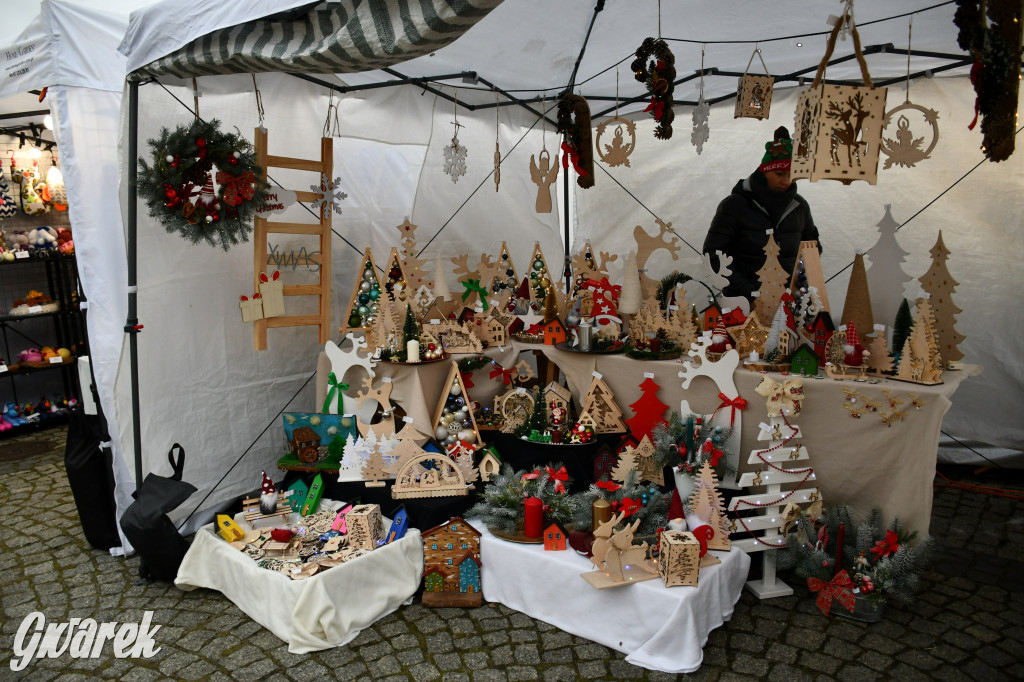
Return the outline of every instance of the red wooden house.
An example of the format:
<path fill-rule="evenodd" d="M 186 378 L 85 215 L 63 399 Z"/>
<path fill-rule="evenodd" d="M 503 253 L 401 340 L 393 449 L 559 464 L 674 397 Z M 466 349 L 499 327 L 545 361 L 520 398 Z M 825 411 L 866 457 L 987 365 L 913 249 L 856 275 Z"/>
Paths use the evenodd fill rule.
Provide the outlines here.
<path fill-rule="evenodd" d="M 825 352 L 825 348 L 830 338 L 835 332 L 835 326 L 830 315 L 827 311 L 821 311 L 816 316 L 813 322 L 809 325 L 808 329 L 812 336 L 814 350 L 820 361 L 823 365 L 826 361 Z"/>
<path fill-rule="evenodd" d="M 565 551 L 568 537 L 568 533 L 561 524 L 556 521 L 549 524 L 543 531 L 543 537 L 544 549 L 550 551 Z"/>
<path fill-rule="evenodd" d="M 703 329 L 708 330 L 714 329 L 722 318 L 722 313 L 717 304 L 713 303 L 702 311 L 702 319 Z"/>
<path fill-rule="evenodd" d="M 544 324 L 544 341 L 545 345 L 553 345 L 559 343 L 566 342 L 567 334 L 564 324 L 557 317 Z"/>

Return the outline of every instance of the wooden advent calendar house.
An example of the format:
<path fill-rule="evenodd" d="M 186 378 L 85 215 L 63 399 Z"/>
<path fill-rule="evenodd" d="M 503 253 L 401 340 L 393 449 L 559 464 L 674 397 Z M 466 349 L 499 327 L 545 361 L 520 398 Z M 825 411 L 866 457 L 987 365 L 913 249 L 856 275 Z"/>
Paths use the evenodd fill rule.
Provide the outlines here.
<path fill-rule="evenodd" d="M 480 579 L 480 533 L 461 517 L 453 517 L 445 523 L 423 532 L 425 590 L 422 602 L 424 606 L 434 607 L 449 606 L 479 606 L 482 602 Z"/>

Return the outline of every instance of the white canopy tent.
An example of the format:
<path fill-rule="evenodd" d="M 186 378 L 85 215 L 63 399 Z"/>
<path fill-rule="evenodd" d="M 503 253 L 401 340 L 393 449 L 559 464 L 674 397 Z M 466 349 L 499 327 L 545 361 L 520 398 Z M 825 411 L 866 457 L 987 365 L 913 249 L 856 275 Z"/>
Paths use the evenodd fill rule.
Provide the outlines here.
<path fill-rule="evenodd" d="M 562 212 L 534 213 L 535 187 L 529 179 L 530 155 L 559 148 L 552 128 L 530 110 L 550 109 L 571 80 L 596 114 L 619 112 L 637 121 L 637 149 L 628 168 L 597 168 L 595 188 L 574 191 L 572 252 L 589 240 L 598 250 L 621 254 L 630 250 L 635 225 L 655 233 L 655 216 L 671 224 L 678 237 L 698 250 L 718 202 L 738 179 L 752 172 L 775 126 L 791 126 L 800 77 L 811 78 L 824 49 L 825 9 L 809 12 L 806 3 L 719 3 L 704 13 L 681 3 L 661 3 L 660 30 L 675 53 L 677 74 L 675 135 L 668 141 L 654 140 L 642 85 L 634 80 L 628 64 L 642 39 L 659 31 L 657 0 L 611 0 L 596 14 L 593 3 L 522 0 L 498 5 L 465 35 L 446 47 L 380 71 L 316 75 L 335 91 L 340 135 L 335 141 L 335 174 L 349 196 L 334 219 L 334 322 L 352 289 L 355 254 L 368 244 L 380 260 L 398 240 L 395 226 L 410 217 L 425 258 L 497 252 L 505 239 L 517 264 L 525 262 L 537 241 L 555 268 L 562 250 Z M 1016 417 L 1022 396 L 1021 321 L 1010 313 L 1013 272 L 1023 252 L 1019 227 L 1024 210 L 1021 152 L 999 165 L 982 161 L 979 133 L 966 131 L 975 98 L 958 55 L 952 3 L 857 1 L 856 18 L 864 46 L 895 45 L 903 54 L 875 51 L 867 60 L 876 83 L 890 79 L 889 106 L 903 101 L 908 31 L 913 16 L 912 50 L 931 54 L 911 57 L 912 72 L 932 71 L 934 78 L 913 80 L 910 98 L 939 112 L 941 139 L 932 157 L 915 168 L 880 171 L 878 184 L 800 183 L 822 233 L 824 267 L 833 301 L 842 302 L 853 253 L 873 246 L 886 203 L 904 226 L 897 236 L 909 256 L 903 270 L 915 278 L 925 273 L 938 230 L 953 252 L 949 268 L 961 283 L 955 295 L 967 361 L 986 366 L 986 373 L 963 386 L 945 423 L 949 432 L 1020 450 L 1024 436 Z M 191 454 L 185 477 L 200 487 L 206 507 L 253 489 L 260 469 L 271 470 L 284 447 L 279 411 L 314 411 L 311 381 L 318 345 L 308 329 L 271 330 L 268 351 L 252 351 L 252 330 L 238 321 L 237 300 L 251 285 L 252 247 L 240 246 L 228 252 L 188 244 L 140 214 L 138 280 L 141 429 L 144 471 L 162 471 L 163 453 L 177 440 Z M 110 297 L 110 312 L 101 323 L 90 307 L 90 329 L 104 406 L 117 420 L 123 452 L 131 453 L 130 382 L 124 361 L 113 387 L 126 315 L 126 286 L 121 220 L 112 176 L 95 173 L 97 149 L 111 153 L 120 94 L 99 88 L 92 108 L 59 110 L 61 146 L 86 289 L 90 267 L 99 273 L 89 301 Z M 257 1 L 242 7 L 194 0 L 153 4 L 134 14 L 122 46 L 129 55 L 117 78 L 167 55 L 212 32 L 307 4 Z M 333 96 L 327 86 L 282 73 L 257 73 L 273 154 L 313 158 Z M 200 115 L 249 136 L 259 120 L 250 74 L 200 76 Z M 144 140 L 192 119 L 192 81 L 163 75 L 139 88 L 139 155 L 148 155 Z M 769 121 L 733 120 L 730 96 L 756 46 L 778 82 Z M 729 76 L 706 74 L 703 94 L 711 102 L 710 139 L 699 156 L 689 142 L 690 114 L 698 97 L 702 52 L 705 65 Z M 469 172 L 455 184 L 441 172 L 442 150 L 453 134 L 454 99 L 458 99 L 459 139 L 469 150 Z M 700 257 L 684 245 L 677 263 L 658 255 L 649 266 L 656 272 L 696 272 Z M 829 68 L 828 79 L 860 79 L 855 60 L 848 59 Z M 499 191 L 489 181 L 495 140 L 504 157 Z M 476 75 L 381 88 L 370 85 L 466 72 Z M 43 14 L 76 7 L 70 0 L 45 0 Z M 281 173 L 281 185 L 304 188 L 309 178 Z M 101 139 L 83 139 L 84 129 L 104 125 Z M 205 498 L 216 482 L 243 455 L 245 459 Z M 834 57 L 850 57 L 850 41 L 840 44 Z M 307 244 L 281 242 L 281 253 Z"/>

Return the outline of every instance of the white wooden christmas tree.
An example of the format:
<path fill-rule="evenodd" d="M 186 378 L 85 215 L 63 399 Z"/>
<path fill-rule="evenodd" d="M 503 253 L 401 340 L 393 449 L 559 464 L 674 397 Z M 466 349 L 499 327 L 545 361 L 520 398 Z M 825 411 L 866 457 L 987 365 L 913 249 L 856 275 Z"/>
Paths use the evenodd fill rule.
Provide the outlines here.
<path fill-rule="evenodd" d="M 880 323 L 889 327 L 893 326 L 899 307 L 904 297 L 904 285 L 911 280 L 910 276 L 903 272 L 901 265 L 909 253 L 902 249 L 896 239 L 896 235 L 899 225 L 893 218 L 891 212 L 891 204 L 886 204 L 884 216 L 878 224 L 879 238 L 867 253 L 870 264 L 866 273 L 874 318 Z"/>
<path fill-rule="evenodd" d="M 940 229 L 936 243 L 931 249 L 932 263 L 927 273 L 919 279 L 923 289 L 930 295 L 930 301 L 934 316 L 939 351 L 945 363 L 955 363 L 964 357 L 958 346 L 966 337 L 955 329 L 956 315 L 963 311 L 952 302 L 952 295 L 959 284 L 950 274 L 946 264 L 950 252 L 943 242 Z"/>
<path fill-rule="evenodd" d="M 747 581 L 747 587 L 757 596 L 762 599 L 793 594 L 792 588 L 777 579 L 774 550 L 786 546 L 786 537 L 779 532 L 784 522 L 782 508 L 790 503 L 812 504 L 821 498 L 806 447 L 798 444 L 802 436 L 799 426 L 792 424 L 784 410 L 778 416 L 770 417 L 768 423 L 762 423 L 757 440 L 768 442 L 768 448 L 751 450 L 747 463 L 757 470 L 741 474 L 740 486 L 756 488 L 762 492 L 733 497 L 728 508 L 737 517 L 732 527 L 735 535 L 732 544 L 748 553 L 763 552 L 762 579 Z M 778 402 L 769 397 L 769 405 Z"/>

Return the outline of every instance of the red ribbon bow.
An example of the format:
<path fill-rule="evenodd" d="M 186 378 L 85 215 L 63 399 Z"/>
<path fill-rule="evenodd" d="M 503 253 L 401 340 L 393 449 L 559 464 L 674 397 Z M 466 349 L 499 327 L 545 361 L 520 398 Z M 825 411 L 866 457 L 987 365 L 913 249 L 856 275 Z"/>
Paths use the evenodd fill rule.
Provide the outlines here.
<path fill-rule="evenodd" d="M 249 200 L 253 198 L 255 193 L 255 176 L 253 172 L 247 171 L 241 175 L 237 176 L 233 176 L 223 171 L 219 171 L 216 175 L 216 180 L 224 189 L 224 195 L 223 200 L 227 205 L 234 206 L 238 206 L 242 204 L 243 200 Z"/>
<path fill-rule="evenodd" d="M 712 467 L 717 467 L 719 461 L 724 454 L 724 452 L 714 447 L 712 440 L 709 437 L 702 446 L 701 451 L 706 454 L 709 454 L 709 462 Z"/>
<path fill-rule="evenodd" d="M 563 466 L 556 472 L 551 466 L 545 467 L 545 472 L 549 480 L 555 481 L 554 492 L 565 494 L 566 490 L 563 482 L 567 482 L 569 479 L 566 468 Z M 532 473 L 522 474 L 521 481 L 530 480 L 537 480 L 541 475 L 541 469 L 535 469 Z"/>
<path fill-rule="evenodd" d="M 598 481 L 594 483 L 598 488 L 612 492 L 619 490 L 622 486 L 612 481 Z"/>
<path fill-rule="evenodd" d="M 512 375 L 516 372 L 515 368 L 509 369 L 504 368 L 499 365 L 495 365 L 495 367 L 489 374 L 489 378 L 493 379 L 500 376 L 502 378 L 504 385 L 509 385 L 512 381 Z"/>
<path fill-rule="evenodd" d="M 471 380 L 472 375 L 472 371 L 468 372 L 464 372 L 460 371 L 460 374 L 464 387 L 468 389 L 474 387 L 474 384 Z"/>
<path fill-rule="evenodd" d="M 571 145 L 567 142 L 563 142 L 561 148 L 564 153 L 562 160 L 562 168 L 567 170 L 570 160 L 576 173 L 580 176 L 585 176 L 589 173 L 579 165 L 580 156 L 578 151 Z"/>
<path fill-rule="evenodd" d="M 816 601 L 816 605 L 823 614 L 828 616 L 834 598 L 851 613 L 855 608 L 855 598 L 852 592 L 854 584 L 846 571 L 842 570 L 834 576 L 832 580 L 827 582 L 820 579 L 811 577 L 807 578 L 808 589 L 813 592 L 819 592 Z"/>
<path fill-rule="evenodd" d="M 642 508 L 643 504 L 642 500 L 638 499 L 634 500 L 625 496 L 621 501 L 612 501 L 610 505 L 613 511 L 621 511 L 623 514 L 623 518 L 627 518 L 631 515 L 637 512 Z"/>
<path fill-rule="evenodd" d="M 728 398 L 724 393 L 719 393 L 718 396 L 722 403 L 716 408 L 715 413 L 719 410 L 728 407 L 732 408 L 730 422 L 730 426 L 734 426 L 735 422 L 736 410 L 742 410 L 746 408 L 747 404 L 746 400 L 738 396 L 733 399 Z"/>
<path fill-rule="evenodd" d="M 655 119 L 660 121 L 664 112 L 665 103 L 653 96 L 650 103 L 644 111 L 645 112 L 652 112 Z"/>

